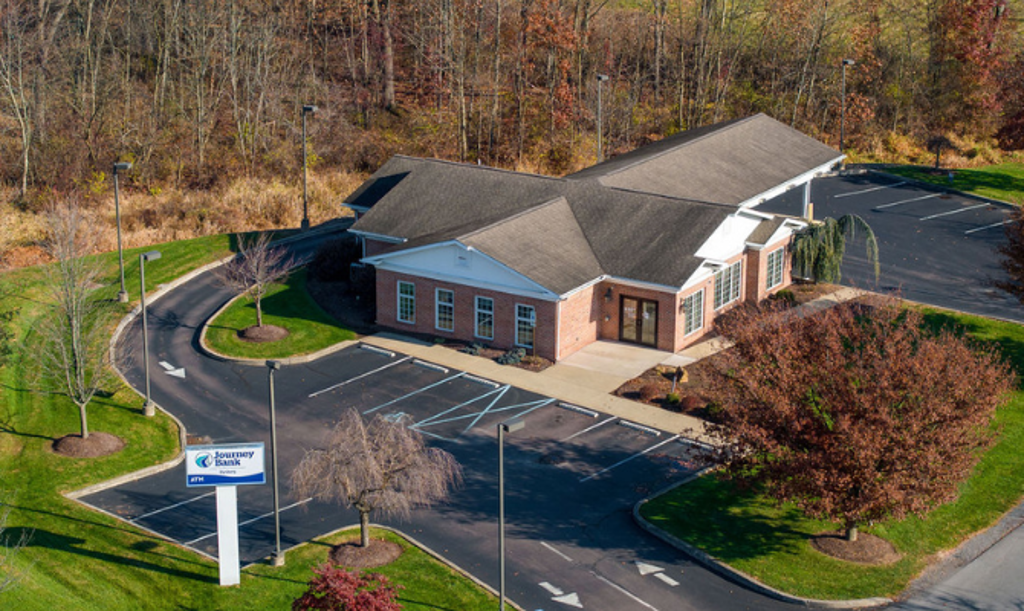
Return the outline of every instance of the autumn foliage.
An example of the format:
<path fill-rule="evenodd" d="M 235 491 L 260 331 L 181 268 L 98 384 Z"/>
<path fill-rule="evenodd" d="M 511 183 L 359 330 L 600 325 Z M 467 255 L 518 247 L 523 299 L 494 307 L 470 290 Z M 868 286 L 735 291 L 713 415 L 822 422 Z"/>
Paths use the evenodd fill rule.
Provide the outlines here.
<path fill-rule="evenodd" d="M 326 563 L 313 568 L 314 576 L 310 581 L 308 590 L 291 604 L 293 611 L 400 611 L 403 607 L 395 601 L 400 586 L 393 586 L 387 577 L 376 573 L 362 574 Z"/>
<path fill-rule="evenodd" d="M 951 330 L 929 331 L 918 312 L 902 308 L 897 300 L 886 298 L 871 304 L 844 304 L 820 313 L 801 315 L 770 307 L 746 307 L 724 318 L 721 332 L 736 344 L 717 361 L 708 392 L 722 410 L 716 433 L 726 444 L 721 454 L 725 475 L 744 485 L 759 484 L 766 495 L 794 502 L 812 516 L 842 520 L 851 538 L 856 538 L 856 525 L 883 518 L 925 513 L 938 504 L 952 500 L 991 439 L 990 423 L 996 408 L 1013 384 L 1013 374 L 994 354 L 975 348 Z"/>

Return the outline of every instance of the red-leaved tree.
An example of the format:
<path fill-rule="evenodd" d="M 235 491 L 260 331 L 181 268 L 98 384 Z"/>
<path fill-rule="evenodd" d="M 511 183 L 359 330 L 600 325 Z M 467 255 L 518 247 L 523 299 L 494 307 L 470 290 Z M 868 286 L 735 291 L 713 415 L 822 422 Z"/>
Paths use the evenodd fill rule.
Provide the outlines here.
<path fill-rule="evenodd" d="M 403 607 L 395 600 L 401 586 L 394 586 L 386 576 L 374 573 L 362 574 L 325 563 L 312 569 L 315 575 L 310 581 L 308 590 L 291 604 L 293 611 L 400 611 Z"/>
<path fill-rule="evenodd" d="M 726 475 L 745 485 L 759 484 L 766 495 L 793 502 L 813 516 L 843 521 L 849 541 L 857 539 L 857 525 L 879 519 L 924 513 L 940 503 L 951 501 L 992 438 L 990 425 L 995 409 L 1012 386 L 1014 375 L 994 354 L 971 345 L 951 330 L 930 331 L 917 311 L 902 308 L 896 299 L 882 298 L 871 304 L 843 304 L 823 312 L 803 315 L 767 307 L 742 308 L 722 320 L 721 332 L 736 345 L 716 362 L 708 393 L 722 412 L 713 432 L 725 443 L 720 455 Z"/>

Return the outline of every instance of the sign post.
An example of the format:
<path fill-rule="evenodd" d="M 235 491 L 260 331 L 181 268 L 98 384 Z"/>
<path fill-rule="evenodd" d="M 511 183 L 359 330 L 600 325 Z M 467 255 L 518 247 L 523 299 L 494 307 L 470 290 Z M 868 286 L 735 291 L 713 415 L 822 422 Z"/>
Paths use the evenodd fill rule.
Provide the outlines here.
<path fill-rule="evenodd" d="M 265 452 L 263 443 L 186 446 L 187 487 L 216 486 L 218 558 L 220 571 L 220 585 L 225 586 L 240 584 L 240 567 L 238 541 L 237 485 L 265 484 Z"/>

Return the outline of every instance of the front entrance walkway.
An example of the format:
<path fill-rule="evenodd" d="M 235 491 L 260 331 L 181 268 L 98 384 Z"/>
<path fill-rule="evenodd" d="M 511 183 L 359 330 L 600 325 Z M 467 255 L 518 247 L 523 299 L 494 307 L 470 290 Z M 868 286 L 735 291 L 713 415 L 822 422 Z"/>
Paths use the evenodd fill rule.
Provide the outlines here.
<path fill-rule="evenodd" d="M 671 353 L 626 343 L 600 340 L 590 344 L 541 372 L 541 376 L 560 380 L 606 392 L 612 392 L 627 381 L 640 375 L 645 371 L 665 361 Z"/>

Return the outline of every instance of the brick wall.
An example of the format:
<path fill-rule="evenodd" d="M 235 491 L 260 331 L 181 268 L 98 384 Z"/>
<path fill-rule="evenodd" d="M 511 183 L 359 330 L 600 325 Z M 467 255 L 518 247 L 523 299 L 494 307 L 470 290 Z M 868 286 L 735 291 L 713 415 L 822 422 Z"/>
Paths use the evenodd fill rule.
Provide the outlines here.
<path fill-rule="evenodd" d="M 791 242 L 791 237 L 770 244 L 759 250 L 749 249 L 747 253 L 746 268 L 747 299 L 752 302 L 759 302 L 772 294 L 789 286 L 792 282 L 792 258 L 788 248 Z M 767 273 L 767 260 L 770 253 L 784 247 L 788 249 L 783 256 L 783 271 L 781 283 L 770 290 L 766 289 Z"/>
<path fill-rule="evenodd" d="M 623 296 L 658 302 L 657 349 L 674 352 L 675 346 L 677 298 L 675 294 L 651 289 L 639 288 L 608 281 L 599 284 L 596 288 L 596 294 L 601 307 L 601 312 L 599 338 L 619 341 L 620 335 L 620 324 L 621 304 Z M 611 289 L 611 298 L 607 299 L 608 289 Z"/>
<path fill-rule="evenodd" d="M 417 333 L 481 343 L 500 349 L 510 349 L 514 347 L 516 322 L 516 304 L 534 306 L 536 315 L 535 344 L 536 355 L 555 360 L 556 303 L 418 277 L 377 269 L 377 323 L 394 329 L 400 332 Z M 478 296 L 494 299 L 494 338 L 490 340 L 475 337 L 475 299 Z M 435 316 L 436 288 L 447 289 L 454 292 L 454 331 L 437 330 Z M 397 281 L 408 281 L 415 285 L 415 321 L 411 323 L 402 322 L 397 319 Z"/>
<path fill-rule="evenodd" d="M 701 340 L 705 336 L 713 331 L 714 323 L 713 296 L 714 284 L 714 276 L 710 277 L 698 284 L 688 288 L 678 295 L 675 308 L 677 320 L 673 351 L 677 352 L 682 349 Z M 701 328 L 687 335 L 685 331 L 685 314 L 683 310 L 683 303 L 687 297 L 704 289 L 702 318 L 703 324 Z"/>
<path fill-rule="evenodd" d="M 595 285 L 579 291 L 560 303 L 559 340 L 559 360 L 566 357 L 598 339 L 600 331 L 600 322 L 603 314 L 601 305 L 603 292 Z"/>

